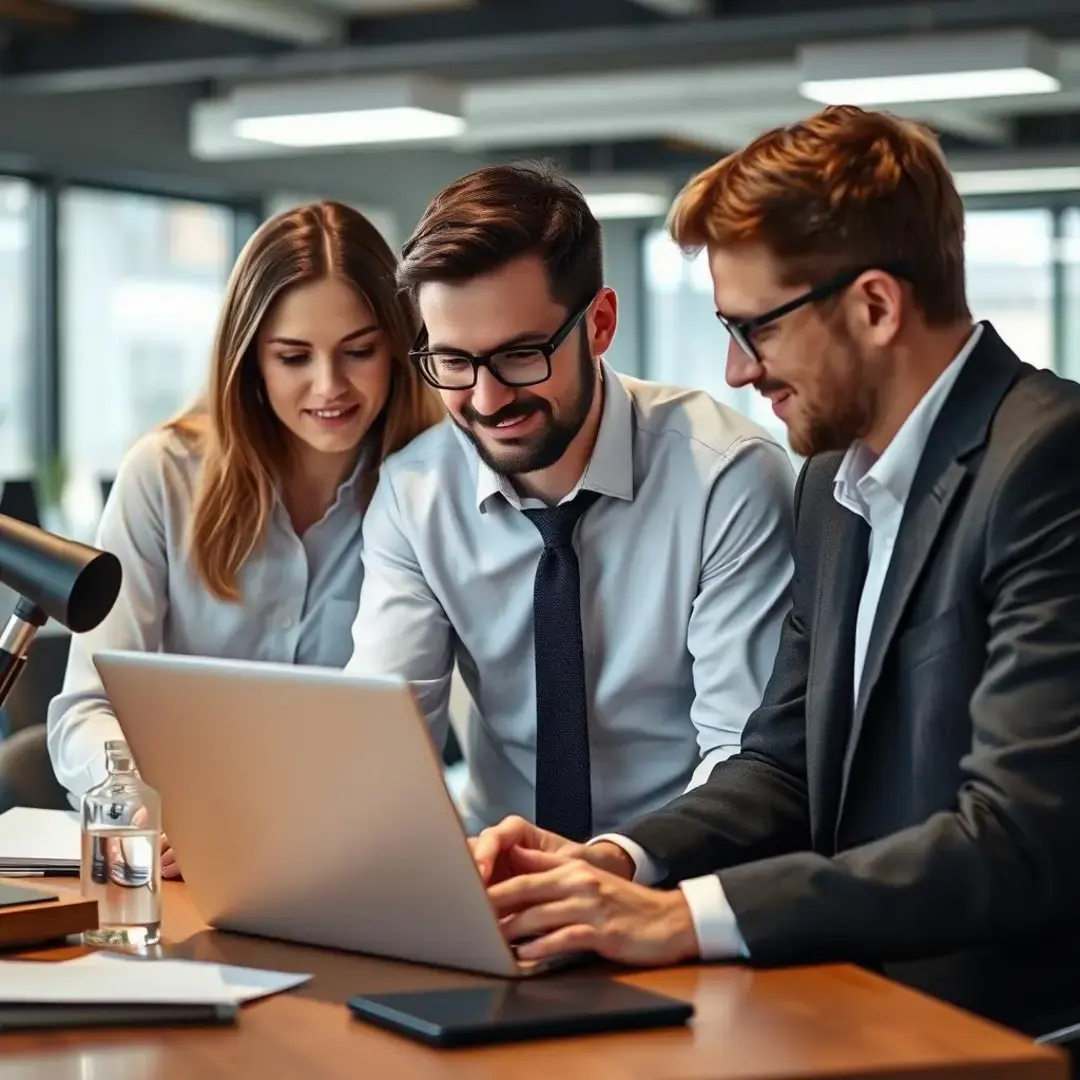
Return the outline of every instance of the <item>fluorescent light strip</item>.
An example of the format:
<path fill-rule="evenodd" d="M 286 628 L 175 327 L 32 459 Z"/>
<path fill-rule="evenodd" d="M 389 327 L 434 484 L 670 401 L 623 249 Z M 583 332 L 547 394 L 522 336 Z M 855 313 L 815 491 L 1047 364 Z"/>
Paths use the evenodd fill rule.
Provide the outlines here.
<path fill-rule="evenodd" d="M 625 191 L 627 192 L 610 192 L 584 193 L 585 200 L 596 219 L 662 218 L 667 212 L 669 207 L 669 199 L 655 193 Z"/>
<path fill-rule="evenodd" d="M 938 73 L 803 81 L 798 89 L 804 97 L 827 104 L 876 105 L 893 103 L 937 101 L 1053 93 L 1061 89 L 1061 82 L 1049 74 L 1030 67 L 1005 69 L 946 72 Z"/>
<path fill-rule="evenodd" d="M 415 107 L 392 107 L 388 108 L 240 118 L 234 122 L 234 133 L 244 139 L 300 148 L 418 141 L 451 138 L 461 134 L 466 127 L 462 117 Z"/>
<path fill-rule="evenodd" d="M 953 176 L 960 195 L 983 195 L 1057 191 L 1080 191 L 1080 166 L 958 171 Z"/>

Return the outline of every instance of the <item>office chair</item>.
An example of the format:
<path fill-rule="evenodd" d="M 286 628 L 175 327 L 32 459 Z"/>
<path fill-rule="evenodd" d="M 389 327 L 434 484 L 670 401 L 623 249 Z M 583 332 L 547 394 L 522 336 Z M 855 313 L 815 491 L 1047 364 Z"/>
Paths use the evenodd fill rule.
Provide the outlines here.
<path fill-rule="evenodd" d="M 68 810 L 72 809 L 66 792 L 56 779 L 48 753 L 45 724 L 38 724 L 16 732 L 0 744 L 0 814 L 16 806 Z"/>

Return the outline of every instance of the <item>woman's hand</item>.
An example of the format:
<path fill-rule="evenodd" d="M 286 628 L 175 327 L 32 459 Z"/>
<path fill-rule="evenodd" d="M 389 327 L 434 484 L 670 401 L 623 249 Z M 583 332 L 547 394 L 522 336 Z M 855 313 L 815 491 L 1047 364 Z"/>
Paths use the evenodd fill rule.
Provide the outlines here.
<path fill-rule="evenodd" d="M 178 880 L 182 876 L 180 867 L 176 855 L 169 842 L 167 835 L 162 833 L 160 838 L 161 850 L 161 871 L 163 879 L 172 880 Z"/>

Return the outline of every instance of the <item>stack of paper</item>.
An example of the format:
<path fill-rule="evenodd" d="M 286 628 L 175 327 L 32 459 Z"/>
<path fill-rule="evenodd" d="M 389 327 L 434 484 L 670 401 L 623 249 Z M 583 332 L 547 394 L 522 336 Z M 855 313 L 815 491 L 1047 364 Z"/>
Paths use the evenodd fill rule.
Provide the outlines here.
<path fill-rule="evenodd" d="M 39 874 L 78 874 L 81 854 L 81 827 L 78 813 L 73 811 L 37 809 L 16 807 L 0 815 L 0 875 Z"/>
<path fill-rule="evenodd" d="M 204 1024 L 228 1023 L 235 1019 L 241 1004 L 290 989 L 310 980 L 310 975 L 245 968 L 184 960 L 136 958 L 126 954 L 101 951 L 63 962 L 0 961 L 0 1031 L 33 1028 L 57 1028 L 93 1025 Z"/>
<path fill-rule="evenodd" d="M 242 967 L 181 959 L 147 959 L 120 952 L 98 951 L 63 963 L 64 967 L 97 968 L 103 967 L 111 969 L 118 964 L 137 964 L 150 965 L 162 970 L 183 970 L 193 968 L 206 968 L 218 974 L 225 983 L 237 1004 L 244 1003 L 292 989 L 311 980 L 312 975 Z"/>
<path fill-rule="evenodd" d="M 0 1030 L 109 1024 L 218 1023 L 234 1020 L 237 1012 L 236 996 L 215 967 L 208 965 L 185 965 L 142 963 L 100 964 L 0 961 Z"/>

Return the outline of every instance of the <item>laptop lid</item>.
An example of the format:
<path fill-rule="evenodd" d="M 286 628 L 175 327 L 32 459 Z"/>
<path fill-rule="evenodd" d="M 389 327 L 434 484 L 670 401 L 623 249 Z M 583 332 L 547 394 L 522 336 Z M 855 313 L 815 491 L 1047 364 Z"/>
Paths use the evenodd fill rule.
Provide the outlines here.
<path fill-rule="evenodd" d="M 441 761 L 408 684 L 401 680 L 360 678 L 334 669 L 105 650 L 93 656 L 107 694 L 143 777 L 162 797 L 164 826 L 179 857 L 192 901 L 201 918 L 218 928 L 504 976 L 527 974 L 505 942 L 466 843 L 464 831 L 443 778 Z"/>

